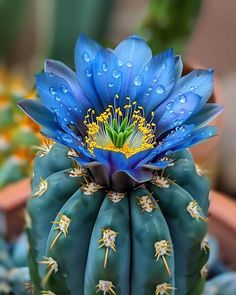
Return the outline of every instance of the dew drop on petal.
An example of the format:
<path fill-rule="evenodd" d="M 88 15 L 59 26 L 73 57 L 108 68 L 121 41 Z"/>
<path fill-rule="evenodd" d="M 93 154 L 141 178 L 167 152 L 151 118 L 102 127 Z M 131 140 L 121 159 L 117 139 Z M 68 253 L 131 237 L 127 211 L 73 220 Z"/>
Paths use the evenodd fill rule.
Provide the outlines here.
<path fill-rule="evenodd" d="M 153 87 L 151 86 L 147 89 L 150 91 L 152 91 Z"/>
<path fill-rule="evenodd" d="M 65 136 L 62 136 L 62 138 L 65 142 L 70 143 L 74 142 L 73 141 L 72 139 Z"/>
<path fill-rule="evenodd" d="M 102 70 L 105 72 L 109 71 L 108 70 L 107 64 L 105 63 L 103 63 L 102 66 Z"/>
<path fill-rule="evenodd" d="M 181 108 L 179 111 L 180 114 L 184 114 L 185 113 L 185 109 Z"/>
<path fill-rule="evenodd" d="M 171 102 L 167 104 L 166 107 L 167 110 L 171 110 L 173 106 L 173 102 Z"/>
<path fill-rule="evenodd" d="M 158 85 L 156 89 L 156 93 L 159 94 L 163 94 L 165 91 L 165 87 L 162 85 Z"/>
<path fill-rule="evenodd" d="M 68 111 L 71 111 L 73 109 L 69 106 L 67 107 Z"/>
<path fill-rule="evenodd" d="M 108 85 L 111 89 L 114 85 L 113 83 L 108 83 Z"/>
<path fill-rule="evenodd" d="M 56 91 L 54 87 L 50 87 L 49 90 L 52 95 L 55 95 L 56 93 Z"/>
<path fill-rule="evenodd" d="M 84 61 L 88 63 L 89 61 L 90 63 L 90 57 L 88 53 L 86 52 L 84 52 L 83 57 Z"/>
<path fill-rule="evenodd" d="M 86 70 L 85 68 L 85 74 L 89 79 L 92 75 L 92 71 L 91 70 L 87 68 Z"/>
<path fill-rule="evenodd" d="M 149 70 L 149 66 L 147 64 L 144 69 L 146 70 L 144 71 L 148 71 Z"/>
<path fill-rule="evenodd" d="M 67 122 L 68 122 L 68 120 L 65 116 L 64 118 L 64 121 Z"/>
<path fill-rule="evenodd" d="M 116 79 L 120 77 L 121 76 L 121 72 L 119 70 L 115 69 L 112 71 L 112 76 Z"/>
<path fill-rule="evenodd" d="M 135 86 L 141 86 L 142 85 L 142 81 L 140 76 L 135 76 L 133 82 Z"/>
<path fill-rule="evenodd" d="M 51 71 L 49 74 L 49 77 L 54 77 L 54 75 Z"/>
<path fill-rule="evenodd" d="M 79 109 L 76 107 L 73 108 L 75 112 L 76 111 Z"/>
<path fill-rule="evenodd" d="M 55 97 L 56 101 L 58 101 L 58 102 L 62 99 L 58 96 Z"/>
<path fill-rule="evenodd" d="M 134 65 L 130 62 L 127 62 L 126 65 L 129 69 L 130 68 Z"/>
<path fill-rule="evenodd" d="M 99 75 L 97 76 L 99 76 L 103 75 L 102 74 L 101 70 L 100 72 L 99 70 L 97 74 Z"/>
<path fill-rule="evenodd" d="M 162 69 L 165 69 L 167 65 L 165 61 L 162 65 Z"/>
<path fill-rule="evenodd" d="M 124 62 L 122 60 L 118 60 L 118 64 L 119 66 L 123 66 Z"/>
<path fill-rule="evenodd" d="M 61 85 L 62 91 L 63 93 L 67 93 L 68 91 L 68 90 L 67 86 L 63 84 L 62 87 Z"/>
<path fill-rule="evenodd" d="M 179 98 L 180 103 L 184 103 L 188 100 L 187 99 L 185 95 L 181 95 L 180 100 Z"/>

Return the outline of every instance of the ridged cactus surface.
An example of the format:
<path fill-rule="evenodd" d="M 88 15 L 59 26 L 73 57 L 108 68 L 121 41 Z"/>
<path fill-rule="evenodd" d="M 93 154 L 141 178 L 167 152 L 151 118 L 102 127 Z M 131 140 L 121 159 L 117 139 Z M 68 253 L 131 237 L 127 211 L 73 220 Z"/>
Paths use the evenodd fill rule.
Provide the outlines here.
<path fill-rule="evenodd" d="M 27 231 L 30 243 L 30 270 L 34 288 L 34 294 L 63 295 L 161 295 L 165 294 L 188 295 L 198 295 L 202 294 L 209 249 L 205 239 L 207 211 L 208 207 L 209 182 L 195 166 L 190 152 L 186 150 L 176 153 L 172 158 L 172 163 L 165 169 L 153 175 L 153 179 L 145 184 L 136 187 L 131 191 L 124 193 L 109 191 L 93 181 L 87 172 L 72 160 L 73 151 L 59 144 L 46 147 L 39 152 L 35 161 L 35 169 L 32 184 L 33 189 L 32 196 L 28 203 L 27 214 Z"/>

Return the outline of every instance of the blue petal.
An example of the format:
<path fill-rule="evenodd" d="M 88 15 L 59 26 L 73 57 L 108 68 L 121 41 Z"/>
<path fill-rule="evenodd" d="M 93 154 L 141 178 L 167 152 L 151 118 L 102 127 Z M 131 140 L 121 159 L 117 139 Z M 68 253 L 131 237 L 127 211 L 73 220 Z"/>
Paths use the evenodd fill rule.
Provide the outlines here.
<path fill-rule="evenodd" d="M 98 97 L 95 87 L 93 78 L 93 74 L 92 65 L 95 58 L 98 52 L 102 47 L 98 43 L 82 34 L 81 34 L 76 44 L 75 49 L 75 62 L 76 72 L 80 86 L 92 105 L 96 108 L 96 110 L 100 112 L 103 108 L 101 102 Z"/>
<path fill-rule="evenodd" d="M 158 118 L 159 114 L 158 109 L 158 107 L 154 114 L 154 120 L 153 120 L 156 124 L 156 128 L 155 132 L 157 137 L 161 136 L 162 134 L 168 130 L 172 129 L 183 124 L 192 114 L 198 106 L 199 103 L 201 98 L 196 94 L 189 92 L 188 92 L 178 96 L 173 100 L 166 105 L 166 109 L 164 113 L 158 121 Z"/>
<path fill-rule="evenodd" d="M 54 129 L 62 130 L 60 126 L 57 123 L 54 118 L 53 113 L 48 110 L 45 106 L 38 102 L 30 99 L 26 99 L 18 103 L 18 104 L 21 109 L 27 114 L 37 123 L 47 128 Z"/>
<path fill-rule="evenodd" d="M 108 105 L 112 103 L 116 95 L 119 95 L 121 87 L 121 83 L 122 73 L 118 66 L 117 59 L 112 52 L 106 49 L 101 49 L 97 55 L 93 63 L 93 73 L 95 85 L 98 94 L 103 104 L 103 108 L 107 108 Z"/>
<path fill-rule="evenodd" d="M 71 148 L 80 153 L 84 156 L 88 157 L 93 159 L 94 158 L 84 146 L 83 143 L 79 139 L 72 136 L 71 135 L 59 130 L 49 129 L 44 128 L 41 132 L 43 135 L 60 143 Z"/>
<path fill-rule="evenodd" d="M 80 101 L 73 96 L 72 91 L 69 86 L 67 82 L 62 78 L 48 73 L 43 73 L 36 76 L 36 83 L 38 92 L 40 97 L 40 101 L 51 111 L 55 114 L 57 118 L 64 120 L 65 123 L 70 124 L 74 124 L 82 132 L 84 132 L 85 127 L 83 123 L 84 117 L 86 113 L 88 106 L 85 101 Z"/>
<path fill-rule="evenodd" d="M 113 175 L 113 179 L 117 174 L 122 172 L 126 174 L 136 182 L 139 183 L 143 183 L 149 181 L 153 178 L 153 175 L 151 171 L 148 171 L 140 168 L 132 169 L 126 168 L 128 169 L 124 169 L 116 171 Z"/>
<path fill-rule="evenodd" d="M 176 80 L 177 80 L 182 76 L 183 68 L 183 63 L 181 57 L 182 56 L 175 56 L 175 66 Z"/>
<path fill-rule="evenodd" d="M 215 126 L 208 126 L 196 130 L 190 134 L 190 135 L 177 145 L 175 145 L 170 151 L 169 149 L 167 154 L 166 152 L 166 155 L 170 153 L 176 152 L 183 149 L 191 147 L 194 145 L 195 145 L 208 139 L 217 135 L 217 127 Z"/>
<path fill-rule="evenodd" d="M 141 105 L 145 107 L 145 114 L 148 114 L 156 108 L 162 101 L 166 99 L 173 87 L 175 82 L 175 58 L 173 54 L 173 50 L 171 49 L 166 51 L 152 58 L 152 59 L 146 66 L 143 71 L 141 76 L 143 81 L 144 81 L 140 91 L 138 92 L 138 96 L 137 100 Z"/>
<path fill-rule="evenodd" d="M 156 147 L 145 157 L 140 161 L 139 166 L 141 166 L 153 160 L 154 158 L 161 159 L 165 156 L 166 151 L 170 150 L 181 142 L 184 141 L 187 136 L 192 133 L 192 132 L 195 128 L 195 126 L 193 125 L 186 125 L 179 127 L 178 126 L 177 130 L 172 130 L 170 134 L 169 134 L 159 143 L 157 147 Z"/>
<path fill-rule="evenodd" d="M 62 78 L 67 82 L 74 96 L 78 101 L 83 102 L 84 105 L 90 106 L 90 103 L 89 103 L 80 86 L 77 79 L 76 73 L 73 71 L 68 67 L 62 63 L 58 61 L 52 60 L 46 60 L 44 67 L 45 71 L 45 72 L 53 74 Z"/>
<path fill-rule="evenodd" d="M 127 168 L 128 164 L 128 163 L 127 159 L 123 153 L 119 152 L 115 152 L 106 150 L 98 149 L 94 149 L 94 154 L 96 158 L 96 160 L 100 162 L 105 165 L 108 169 L 108 171 L 110 176 L 116 171 L 121 170 Z"/>
<path fill-rule="evenodd" d="M 120 69 L 122 72 L 122 86 L 120 94 L 121 98 L 130 97 L 134 100 L 139 87 L 141 87 L 142 81 L 140 81 L 140 75 L 145 66 L 150 60 L 152 56 L 151 50 L 145 42 L 140 38 L 136 36 L 131 36 L 123 41 L 115 48 L 114 53 L 118 60 L 118 64 L 120 65 Z"/>
<path fill-rule="evenodd" d="M 140 167 L 153 170 L 160 170 L 165 168 L 172 162 L 168 161 L 160 161 L 156 162 L 145 164 Z"/>
<path fill-rule="evenodd" d="M 200 109 L 208 100 L 212 94 L 213 89 L 213 85 L 214 71 L 211 69 L 207 70 L 197 70 L 193 71 L 179 79 L 176 84 L 171 95 L 171 97 L 175 97 L 177 95 L 187 92 L 192 92 L 198 94 L 201 98 L 201 103 L 200 103 L 198 108 L 196 111 Z"/>
<path fill-rule="evenodd" d="M 195 126 L 199 128 L 207 125 L 212 121 L 223 111 L 223 107 L 221 105 L 217 104 L 209 103 L 210 104 L 206 104 L 200 111 L 189 118 L 189 120 L 187 120 L 186 124 L 195 124 Z"/>

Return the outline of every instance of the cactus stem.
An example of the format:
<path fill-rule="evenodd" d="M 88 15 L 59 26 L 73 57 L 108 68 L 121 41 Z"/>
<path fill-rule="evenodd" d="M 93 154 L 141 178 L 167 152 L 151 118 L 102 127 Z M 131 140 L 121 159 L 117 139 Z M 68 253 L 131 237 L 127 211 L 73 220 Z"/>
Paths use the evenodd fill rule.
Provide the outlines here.
<path fill-rule="evenodd" d="M 91 195 L 98 191 L 99 190 L 103 188 L 104 187 L 94 182 L 89 182 L 82 184 L 81 189 L 82 191 L 83 189 L 84 194 L 87 195 Z M 84 179 L 86 179 L 85 177 Z"/>
<path fill-rule="evenodd" d="M 32 194 L 32 197 L 38 197 L 44 194 L 46 191 L 48 187 L 48 185 L 47 180 L 44 179 L 40 177 L 40 181 L 36 192 Z"/>
<path fill-rule="evenodd" d="M 143 213 L 144 211 L 148 212 L 152 212 L 154 210 L 152 209 L 157 209 L 157 207 L 155 206 L 158 201 L 153 202 L 151 198 L 153 194 L 153 192 L 149 193 L 151 194 L 145 196 L 137 197 L 138 201 L 138 204 L 141 208 Z"/>
<path fill-rule="evenodd" d="M 166 240 L 162 240 L 160 241 L 155 243 L 155 248 L 156 254 L 155 252 L 156 261 L 158 261 L 160 257 L 162 258 L 163 262 L 168 273 L 171 277 L 171 271 L 165 257 L 165 255 L 167 256 L 171 256 L 171 254 L 170 254 L 172 251 L 170 242 Z"/>
<path fill-rule="evenodd" d="M 41 283 L 41 287 L 42 285 L 43 289 L 46 285 L 50 277 L 53 273 L 57 273 L 58 271 L 58 265 L 56 261 L 52 258 L 51 257 L 47 257 L 43 256 L 44 260 L 38 262 L 39 264 L 43 264 L 48 266 L 47 267 L 48 270 Z"/>
<path fill-rule="evenodd" d="M 201 250 L 205 250 L 204 251 L 206 255 L 209 251 L 210 249 L 209 241 L 208 243 L 207 237 L 208 236 L 204 237 L 204 238 L 201 243 Z"/>
<path fill-rule="evenodd" d="M 72 177 L 81 177 L 86 175 L 86 171 L 79 165 L 77 163 L 73 162 L 73 169 L 71 169 L 68 173 L 69 176 Z"/>
<path fill-rule="evenodd" d="M 108 262 L 109 250 L 111 249 L 115 252 L 117 252 L 116 249 L 115 241 L 118 234 L 118 233 L 114 231 L 109 228 L 101 230 L 103 231 L 103 235 L 102 239 L 99 240 L 98 243 L 102 243 L 101 244 L 98 249 L 100 249 L 104 247 L 106 247 L 105 255 L 104 260 L 104 269 L 106 269 Z"/>
<path fill-rule="evenodd" d="M 152 180 L 152 182 L 155 186 L 156 185 L 161 188 L 168 188 L 170 186 L 170 182 L 168 178 L 164 177 L 162 176 L 164 175 L 159 176 L 158 174 L 155 174 Z"/>
<path fill-rule="evenodd" d="M 124 199 L 124 198 L 126 195 L 126 193 L 122 193 L 110 191 L 107 193 L 107 195 L 112 202 L 117 203 L 123 199 Z"/>
<path fill-rule="evenodd" d="M 187 207 L 187 211 L 188 211 L 190 215 L 198 221 L 201 220 L 205 222 L 207 221 L 207 218 L 203 217 L 200 213 L 201 209 L 198 205 L 199 204 L 195 201 L 191 201 L 188 205 Z"/>
<path fill-rule="evenodd" d="M 176 288 L 171 286 L 170 284 L 164 283 L 162 284 L 160 284 L 156 286 L 156 288 L 155 295 L 170 295 L 169 291 L 170 291 L 176 290 Z"/>
<path fill-rule="evenodd" d="M 101 291 L 103 292 L 103 295 L 111 294 L 112 295 L 116 295 L 116 292 L 114 290 L 115 287 L 111 281 L 109 281 L 99 280 L 99 284 L 96 286 L 98 290 L 95 292 L 97 293 Z"/>
<path fill-rule="evenodd" d="M 71 221 L 66 215 L 59 214 L 56 216 L 60 217 L 60 220 L 58 221 L 54 221 L 51 223 L 59 225 L 53 230 L 59 230 L 59 232 L 52 242 L 50 248 L 51 250 L 56 243 L 62 234 L 66 237 L 68 233 L 68 229 L 70 225 Z"/>
<path fill-rule="evenodd" d="M 39 151 L 40 152 L 36 155 L 39 157 L 43 157 L 47 155 L 50 151 L 54 144 L 54 142 L 50 140 L 46 139 L 44 139 L 44 144 L 41 146 L 36 146 L 34 145 L 31 147 Z"/>
<path fill-rule="evenodd" d="M 57 295 L 55 293 L 49 290 L 47 291 L 41 291 L 41 294 L 44 295 Z"/>
<path fill-rule="evenodd" d="M 69 150 L 67 154 L 68 157 L 71 158 L 76 157 L 80 154 L 78 153 L 73 149 L 72 148 L 70 149 Z"/>
<path fill-rule="evenodd" d="M 202 268 L 200 272 L 202 278 L 206 279 L 208 275 L 208 268 L 206 263 Z"/>

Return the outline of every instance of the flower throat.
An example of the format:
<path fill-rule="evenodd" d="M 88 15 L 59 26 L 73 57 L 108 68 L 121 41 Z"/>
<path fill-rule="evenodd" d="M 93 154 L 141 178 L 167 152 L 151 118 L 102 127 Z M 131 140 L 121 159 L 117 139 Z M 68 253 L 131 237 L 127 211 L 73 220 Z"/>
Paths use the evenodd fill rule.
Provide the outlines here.
<path fill-rule="evenodd" d="M 132 102 L 129 97 L 125 98 L 127 103 L 121 108 L 116 106 L 116 102 L 119 98 L 118 94 L 114 100 L 114 104 L 108 106 L 104 112 L 96 116 L 96 113 L 94 109 L 89 108 L 85 117 L 84 122 L 88 130 L 85 140 L 88 150 L 93 154 L 95 148 L 113 151 L 122 152 L 127 158 L 137 153 L 147 149 L 153 148 L 155 144 L 155 138 L 154 134 L 155 128 L 155 123 L 151 122 L 153 121 L 154 114 L 152 111 L 150 121 L 147 123 L 145 116 L 144 111 L 142 106 L 138 106 L 136 101 Z"/>

